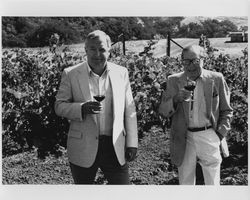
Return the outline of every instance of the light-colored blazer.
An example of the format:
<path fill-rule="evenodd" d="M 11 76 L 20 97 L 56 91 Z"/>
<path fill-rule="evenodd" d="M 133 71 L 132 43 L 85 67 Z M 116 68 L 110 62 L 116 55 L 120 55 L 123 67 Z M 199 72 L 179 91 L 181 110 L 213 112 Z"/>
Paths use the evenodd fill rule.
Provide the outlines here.
<path fill-rule="evenodd" d="M 82 103 L 92 100 L 89 87 L 89 79 L 87 67 L 87 63 L 85 62 L 72 67 L 67 68 L 63 71 L 60 86 L 56 98 L 55 107 L 55 111 L 57 115 L 70 119 L 70 125 L 67 143 L 67 149 L 69 161 L 79 166 L 85 167 L 89 167 L 94 163 L 98 148 L 98 132 L 96 118 L 93 114 L 86 115 L 82 120 L 81 111 L 81 107 Z M 110 69 L 109 72 L 110 79 L 113 96 L 113 144 L 118 160 L 121 165 L 125 165 L 125 147 L 138 147 L 137 123 L 135 106 L 130 85 L 127 69 L 109 62 L 106 66 Z"/>
<path fill-rule="evenodd" d="M 184 72 L 180 72 L 182 73 L 175 74 L 168 77 L 167 84 L 167 89 L 163 93 L 161 103 L 159 107 L 159 113 L 166 117 L 171 117 L 172 119 L 171 127 L 170 148 L 171 159 L 173 164 L 180 166 L 183 160 L 185 152 L 186 142 L 186 135 L 189 122 L 189 109 L 188 102 L 184 101 L 178 104 L 176 108 L 174 108 L 173 103 L 173 97 L 177 94 L 179 90 L 183 88 L 186 83 Z M 226 136 L 228 131 L 230 130 L 230 124 L 233 112 L 233 111 L 230 105 L 230 92 L 222 74 L 218 72 L 214 72 L 207 70 L 203 69 L 201 78 L 203 82 L 204 88 L 204 94 L 206 103 L 208 119 L 210 119 L 212 126 L 215 131 L 218 131 L 221 135 Z"/>

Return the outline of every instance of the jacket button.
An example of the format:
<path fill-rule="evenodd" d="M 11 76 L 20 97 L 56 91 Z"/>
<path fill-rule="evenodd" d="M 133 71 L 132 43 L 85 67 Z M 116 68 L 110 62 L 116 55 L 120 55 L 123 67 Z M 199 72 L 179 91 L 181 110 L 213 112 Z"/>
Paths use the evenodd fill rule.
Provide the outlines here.
<path fill-rule="evenodd" d="M 98 136 L 96 136 L 96 140 L 98 140 Z"/>

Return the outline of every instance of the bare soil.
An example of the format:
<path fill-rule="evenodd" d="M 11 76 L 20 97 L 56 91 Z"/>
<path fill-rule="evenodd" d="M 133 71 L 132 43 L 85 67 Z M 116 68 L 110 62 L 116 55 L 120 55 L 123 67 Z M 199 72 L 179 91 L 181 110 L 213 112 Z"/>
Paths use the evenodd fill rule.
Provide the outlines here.
<path fill-rule="evenodd" d="M 152 128 L 148 133 L 144 133 L 144 137 L 140 140 L 137 159 L 129 164 L 129 171 L 132 184 L 139 185 L 177 185 L 178 183 L 177 168 L 170 163 L 169 152 L 169 136 L 168 132 L 164 133 L 160 128 Z M 62 156 L 58 158 L 50 156 L 43 160 L 37 158 L 36 151 L 34 150 L 29 152 L 26 152 L 8 157 L 2 159 L 2 183 L 5 184 L 74 184 L 71 175 L 65 150 Z M 244 157 L 240 154 L 235 154 L 224 160 L 223 159 L 221 175 L 221 185 L 248 185 L 248 176 L 247 157 Z M 99 170 L 94 184 L 106 184 L 107 182 L 103 176 L 102 172 Z M 204 184 L 199 166 L 197 169 L 197 184 Z"/>

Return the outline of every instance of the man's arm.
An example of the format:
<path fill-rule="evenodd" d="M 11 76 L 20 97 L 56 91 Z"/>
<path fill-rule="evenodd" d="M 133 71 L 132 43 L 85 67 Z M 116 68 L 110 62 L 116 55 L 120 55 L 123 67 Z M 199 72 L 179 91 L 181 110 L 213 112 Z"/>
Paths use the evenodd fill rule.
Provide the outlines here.
<path fill-rule="evenodd" d="M 58 92 L 56 96 L 55 107 L 55 111 L 57 115 L 63 117 L 67 118 L 71 120 L 76 120 L 81 121 L 82 119 L 81 108 L 83 103 L 77 102 L 73 102 L 72 90 L 70 80 L 66 71 L 64 70 L 62 74 L 62 76 L 60 86 Z"/>
<path fill-rule="evenodd" d="M 126 146 L 125 157 L 128 162 L 129 162 L 133 161 L 136 157 L 138 146 L 138 140 L 137 121 L 136 110 L 134 100 L 132 94 L 131 86 L 129 80 L 128 72 L 126 69 L 125 76 L 125 111 L 124 115 L 126 136 Z"/>
<path fill-rule="evenodd" d="M 178 104 L 177 99 L 176 101 L 177 93 L 177 89 L 174 87 L 173 78 L 169 78 L 168 76 L 167 81 L 167 86 L 165 91 L 163 91 L 161 99 L 161 101 L 160 105 L 158 109 L 159 114 L 163 115 L 165 117 L 171 117 L 175 112 L 177 108 Z"/>
<path fill-rule="evenodd" d="M 231 129 L 231 125 L 230 125 L 233 114 L 233 110 L 231 106 L 230 105 L 230 91 L 228 86 L 222 74 L 221 75 L 221 76 L 219 84 L 219 116 L 217 124 L 217 128 L 216 132 L 220 138 L 221 139 L 226 136 L 228 131 Z"/>
<path fill-rule="evenodd" d="M 127 69 L 126 68 L 125 75 L 125 101 L 124 120 L 125 120 L 124 123 L 126 134 L 126 147 L 133 147 L 137 148 L 138 146 L 138 138 L 137 125 L 137 121 L 136 110 L 131 88 L 129 80 L 128 73 Z"/>

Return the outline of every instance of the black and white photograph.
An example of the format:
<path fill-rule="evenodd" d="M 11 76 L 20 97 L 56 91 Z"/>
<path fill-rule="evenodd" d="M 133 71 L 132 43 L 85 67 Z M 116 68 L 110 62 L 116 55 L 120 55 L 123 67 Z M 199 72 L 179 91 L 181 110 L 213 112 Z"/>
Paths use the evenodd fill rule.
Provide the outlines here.
<path fill-rule="evenodd" d="M 240 0 L 238 9 L 244 12 L 226 12 L 222 10 L 225 0 L 206 9 L 202 3 L 185 3 L 177 9 L 176 4 L 159 1 L 159 12 L 154 6 L 154 1 L 148 1 L 148 6 L 135 2 L 134 11 L 132 2 L 121 1 L 121 6 L 131 10 L 126 13 L 113 2 L 96 4 L 92 3 L 73 1 L 83 7 L 87 4 L 85 14 L 80 8 L 65 1 L 54 1 L 51 5 L 58 9 L 62 7 L 62 11 L 55 11 L 48 5 L 48 11 L 40 0 L 31 13 L 30 8 L 19 13 L 17 4 L 4 2 L 1 12 L 1 98 L 2 102 L 1 173 L 1 187 L 3 199 L 11 199 L 11 191 L 24 189 L 22 199 L 31 190 L 35 186 L 41 186 L 42 191 L 47 189 L 55 195 L 54 186 L 63 187 L 66 194 L 63 199 L 76 189 L 91 199 L 99 192 L 102 199 L 112 199 L 112 191 L 118 188 L 119 194 L 124 189 L 122 198 L 126 198 L 126 192 L 136 199 L 169 198 L 175 198 L 174 194 L 183 189 L 184 194 L 177 194 L 177 198 L 195 199 L 204 195 L 204 199 L 218 198 L 223 199 L 249 199 L 248 180 L 248 27 L 247 1 Z M 236 3 L 229 0 L 229 5 L 224 5 L 225 9 L 232 11 Z M 236 188 L 240 195 L 230 196 L 231 188 Z M 106 196 L 102 196 L 102 191 L 110 190 Z M 165 13 L 162 5 L 169 7 Z M 77 8 L 75 13 L 68 8 Z M 13 12 L 8 5 L 14 5 Z M 152 195 L 146 196 L 149 189 Z M 38 193 L 44 193 L 36 187 Z M 185 194 L 193 194 L 189 198 Z M 24 1 L 25 6 L 30 1 Z"/>

